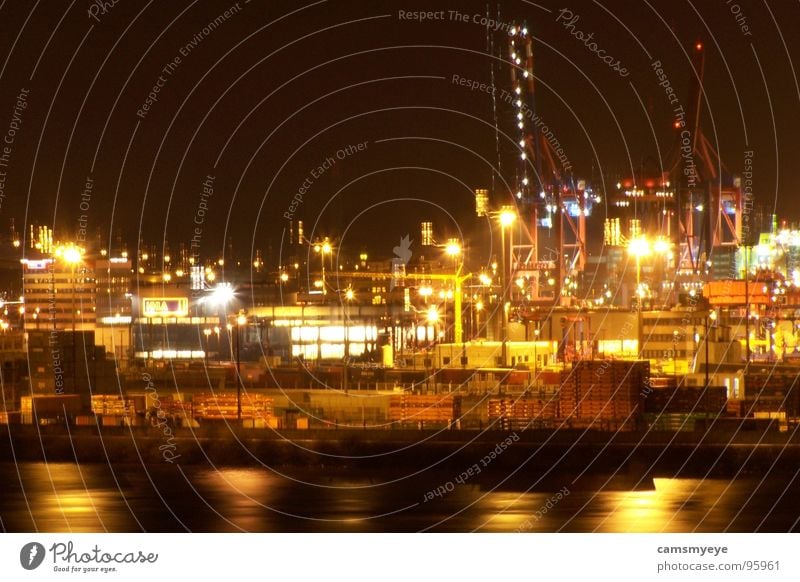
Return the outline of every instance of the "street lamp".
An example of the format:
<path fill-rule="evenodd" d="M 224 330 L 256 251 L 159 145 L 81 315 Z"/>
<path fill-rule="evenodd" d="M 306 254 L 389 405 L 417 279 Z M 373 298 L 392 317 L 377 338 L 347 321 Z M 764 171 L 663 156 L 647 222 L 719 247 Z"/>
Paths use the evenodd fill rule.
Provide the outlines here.
<path fill-rule="evenodd" d="M 445 252 L 453 261 L 453 265 L 456 270 L 460 270 L 460 266 L 458 262 L 458 257 L 460 257 L 462 253 L 462 247 L 460 242 L 456 238 L 452 238 L 448 240 L 445 246 Z"/>
<path fill-rule="evenodd" d="M 241 424 L 242 417 L 241 394 L 242 380 L 240 366 L 241 361 L 240 359 L 241 327 L 247 325 L 247 317 L 241 312 L 236 319 L 236 364 L 237 386 L 237 419 Z"/>
<path fill-rule="evenodd" d="M 654 242 L 652 247 L 655 254 L 656 254 L 664 258 L 661 264 L 663 268 L 662 274 L 664 280 L 668 280 L 667 275 L 666 277 L 670 261 L 673 257 L 671 242 L 664 236 L 659 236 Z M 663 283 L 660 287 L 659 294 L 661 294 L 665 289 Z M 667 290 L 667 294 L 669 294 L 671 290 Z"/>
<path fill-rule="evenodd" d="M 679 333 L 677 330 L 673 330 L 673 349 L 672 353 L 673 359 L 673 375 L 675 382 L 676 388 L 678 384 L 677 375 L 677 348 L 679 340 Z"/>
<path fill-rule="evenodd" d="M 235 298 L 235 293 L 230 283 L 223 282 L 217 284 L 211 291 L 210 295 L 208 298 L 212 306 L 220 307 L 224 307 Z"/>
<path fill-rule="evenodd" d="M 345 301 L 344 324 L 344 363 L 342 387 L 345 391 L 347 388 L 348 363 L 350 360 L 350 328 L 352 324 L 350 316 L 350 306 L 355 297 L 355 291 L 349 286 L 345 291 L 344 295 L 346 302 Z"/>
<path fill-rule="evenodd" d="M 71 298 L 72 344 L 73 391 L 77 388 L 76 336 L 76 320 L 75 297 L 77 292 L 76 279 L 76 266 L 82 261 L 84 252 L 83 248 L 72 243 L 65 245 L 59 245 L 55 250 L 55 255 L 65 262 L 70 268 L 72 289 Z M 54 313 L 53 324 L 55 330 L 56 325 L 55 315 Z"/>
<path fill-rule="evenodd" d="M 717 313 L 715 309 L 711 309 L 707 314 L 705 321 L 705 388 L 709 387 L 709 347 L 710 335 L 709 337 L 710 323 L 708 322 L 715 322 L 717 318 Z"/>
<path fill-rule="evenodd" d="M 652 251 L 650 243 L 645 237 L 638 237 L 630 240 L 628 247 L 629 253 L 635 257 L 636 261 L 636 293 L 641 303 L 641 297 L 642 295 L 640 287 L 641 283 L 641 259 L 650 255 Z"/>
<path fill-rule="evenodd" d="M 670 244 L 664 237 L 660 237 L 653 243 L 653 250 L 658 254 L 668 254 L 670 250 Z"/>
<path fill-rule="evenodd" d="M 505 228 L 506 227 L 510 226 L 515 222 L 517 215 L 511 206 L 506 206 L 501 209 L 499 216 L 501 226 Z"/>
<path fill-rule="evenodd" d="M 637 321 L 637 348 L 640 358 L 642 353 L 642 318 L 641 314 L 642 308 L 641 275 L 641 259 L 651 254 L 651 245 L 645 237 L 641 236 L 630 240 L 628 246 L 629 253 L 635 257 L 636 263 L 636 291 L 637 301 L 636 305 Z"/>
<path fill-rule="evenodd" d="M 439 309 L 433 305 L 428 308 L 426 315 L 426 317 L 429 327 L 433 327 L 433 342 L 437 341 L 436 340 L 436 336 L 437 332 L 436 324 L 440 318 Z"/>
<path fill-rule="evenodd" d="M 210 340 L 210 336 L 212 332 L 211 328 L 206 328 L 202 331 L 206 338 L 205 345 L 205 364 L 208 368 L 208 356 Z"/>
<path fill-rule="evenodd" d="M 54 254 L 70 266 L 72 289 L 72 304 L 71 311 L 73 337 L 76 330 L 75 325 L 75 301 L 76 287 L 75 274 L 76 266 L 83 261 L 84 250 L 80 247 L 72 243 L 68 243 L 70 244 L 57 246 Z"/>
<path fill-rule="evenodd" d="M 502 287 L 501 302 L 502 310 L 501 315 L 502 319 L 501 334 L 501 351 L 502 365 L 505 366 L 507 359 L 507 325 L 508 321 L 507 298 L 507 289 L 510 277 L 508 270 L 509 265 L 507 265 L 505 235 L 506 229 L 512 226 L 516 220 L 517 215 L 513 208 L 509 206 L 504 206 L 500 211 L 498 216 L 501 229 L 501 245 Z"/>
<path fill-rule="evenodd" d="M 321 260 L 322 292 L 324 296 L 327 292 L 327 289 L 325 275 L 325 254 L 331 254 L 333 249 L 328 237 L 325 237 L 323 241 L 315 244 L 314 249 L 320 256 Z"/>
<path fill-rule="evenodd" d="M 480 314 L 484 307 L 483 301 L 479 300 L 475 305 L 475 333 L 474 337 L 480 337 Z"/>

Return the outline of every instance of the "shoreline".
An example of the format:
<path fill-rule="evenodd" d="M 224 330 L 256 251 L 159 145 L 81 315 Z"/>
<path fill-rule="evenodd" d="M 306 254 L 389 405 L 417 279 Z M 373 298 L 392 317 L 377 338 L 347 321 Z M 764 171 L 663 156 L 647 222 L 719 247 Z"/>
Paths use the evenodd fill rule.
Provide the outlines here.
<path fill-rule="evenodd" d="M 59 427 L 8 425 L 0 450 L 1 462 L 137 463 L 147 465 L 166 463 L 178 465 L 274 466 L 316 469 L 389 470 L 441 470 L 459 473 L 482 461 L 486 475 L 518 474 L 526 480 L 558 474 L 575 473 L 591 475 L 624 473 L 637 479 L 682 476 L 709 476 L 730 477 L 740 474 L 793 473 L 800 464 L 800 434 L 774 431 L 707 432 L 625 432 L 613 433 L 573 429 L 509 431 L 332 429 L 328 430 L 287 430 L 241 429 L 237 431 L 222 426 L 202 429 L 175 428 L 171 446 L 172 460 L 163 458 L 164 437 L 157 428 L 131 427 L 71 427 L 69 436 Z M 512 442 L 504 447 L 499 446 L 513 436 Z"/>

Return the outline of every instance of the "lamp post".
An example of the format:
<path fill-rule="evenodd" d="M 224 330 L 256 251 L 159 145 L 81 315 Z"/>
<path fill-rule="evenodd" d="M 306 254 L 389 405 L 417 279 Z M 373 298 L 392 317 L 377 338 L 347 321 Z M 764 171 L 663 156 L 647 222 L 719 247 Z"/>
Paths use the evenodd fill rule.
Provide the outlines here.
<path fill-rule="evenodd" d="M 745 345 L 746 349 L 745 358 L 745 369 L 747 370 L 749 366 L 751 354 L 750 347 L 750 316 L 749 293 L 749 247 L 746 241 L 744 246 L 745 254 L 744 278 L 745 286 L 745 337 Z"/>
<path fill-rule="evenodd" d="M 634 256 L 636 261 L 636 290 L 635 294 L 639 299 L 638 301 L 640 305 L 642 295 L 640 287 L 641 283 L 641 259 L 650 255 L 651 253 L 651 246 L 648 240 L 642 236 L 631 240 L 628 247 L 630 254 Z"/>
<path fill-rule="evenodd" d="M 672 352 L 673 360 L 673 375 L 675 382 L 676 388 L 678 384 L 677 375 L 677 349 L 679 332 L 676 329 L 673 333 L 673 348 Z"/>
<path fill-rule="evenodd" d="M 71 296 L 72 344 L 72 350 L 73 390 L 77 390 L 77 370 L 76 339 L 75 335 L 76 331 L 76 323 L 75 296 L 77 292 L 77 287 L 75 278 L 76 270 L 76 266 L 83 260 L 83 249 L 75 244 L 71 243 L 70 244 L 58 246 L 55 251 L 56 256 L 60 257 L 66 264 L 70 266 L 70 271 L 72 290 Z M 56 326 L 54 316 L 54 329 Z"/>
<path fill-rule="evenodd" d="M 350 355 L 350 329 L 351 325 L 350 310 L 350 306 L 355 297 L 355 292 L 352 287 L 348 287 L 345 292 L 344 340 L 344 358 L 342 374 L 342 389 L 346 394 L 348 390 Z"/>
<path fill-rule="evenodd" d="M 241 388 L 243 383 L 242 380 L 240 367 L 241 359 L 240 360 L 241 327 L 247 325 L 247 317 L 241 313 L 236 317 L 236 364 L 237 386 L 237 420 L 241 423 L 242 419 Z"/>
<path fill-rule="evenodd" d="M 458 239 L 452 238 L 448 240 L 445 246 L 445 253 L 452 259 L 453 263 L 453 267 L 457 274 L 461 269 L 461 264 L 458 260 L 462 253 L 462 246 Z"/>
<path fill-rule="evenodd" d="M 325 254 L 332 254 L 332 246 L 327 236 L 325 237 L 322 242 L 319 242 L 314 245 L 314 251 L 320 254 L 321 262 L 321 270 L 322 290 L 323 296 L 327 294 L 326 278 L 325 271 Z"/>
<path fill-rule="evenodd" d="M 224 327 L 226 328 L 228 345 L 229 350 L 228 355 L 228 359 L 230 363 L 235 363 L 235 349 L 233 335 L 234 325 L 229 323 Z"/>
<path fill-rule="evenodd" d="M 210 336 L 212 332 L 211 328 L 206 328 L 202 331 L 205 336 L 205 349 L 204 353 L 205 357 L 205 364 L 208 368 L 208 357 L 210 340 Z"/>
<path fill-rule="evenodd" d="M 484 307 L 483 301 L 479 300 L 475 304 L 475 332 L 473 337 L 478 338 L 480 337 L 480 314 Z"/>
<path fill-rule="evenodd" d="M 501 352 L 502 366 L 506 366 L 507 358 L 508 312 L 507 307 L 507 290 L 510 278 L 507 265 L 505 235 L 506 229 L 513 225 L 516 219 L 516 214 L 512 207 L 506 206 L 501 209 L 499 216 L 499 221 L 501 228 L 501 257 L 502 279 L 501 283 L 502 287 L 501 298 L 501 342 Z"/>
<path fill-rule="evenodd" d="M 662 263 L 663 267 L 663 279 L 667 279 L 667 273 L 670 259 L 672 258 L 673 254 L 671 250 L 671 243 L 664 237 L 658 237 L 653 244 L 653 251 L 664 258 Z M 663 285 L 659 291 L 659 297 L 662 297 Z M 662 301 L 663 304 L 666 301 Z"/>
<path fill-rule="evenodd" d="M 636 287 L 635 294 L 637 298 L 636 306 L 637 318 L 637 351 L 640 358 L 642 351 L 642 320 L 641 315 L 642 307 L 641 276 L 641 258 L 651 255 L 651 247 L 649 241 L 644 237 L 637 237 L 630 241 L 628 247 L 629 253 L 635 257 L 636 263 Z"/>
<path fill-rule="evenodd" d="M 485 294 L 491 304 L 491 291 L 492 279 L 486 272 L 481 272 L 478 277 L 481 286 L 486 290 L 481 292 L 482 298 Z M 476 309 L 477 310 L 476 317 L 477 328 L 476 333 L 477 337 L 480 337 L 481 333 L 480 324 L 480 313 L 484 308 L 484 303 L 482 299 L 479 299 Z M 487 315 L 487 326 L 489 320 Z"/>
<path fill-rule="evenodd" d="M 220 322 L 227 317 L 222 315 L 227 313 L 228 305 L 235 299 L 236 295 L 234 290 L 230 283 L 224 282 L 219 282 L 210 290 L 210 294 L 203 299 L 215 310 L 215 314 L 219 316 Z M 215 326 L 213 330 L 217 337 L 217 362 L 220 363 L 221 359 L 221 341 L 220 336 L 221 330 L 219 326 Z M 225 326 L 229 333 L 227 338 L 230 344 L 230 324 Z"/>
<path fill-rule="evenodd" d="M 708 388 L 710 383 L 709 380 L 709 357 L 710 325 L 709 320 L 716 321 L 717 315 L 715 310 L 709 310 L 705 319 L 705 387 Z"/>
<path fill-rule="evenodd" d="M 70 267 L 72 290 L 72 295 L 71 299 L 72 307 L 72 327 L 73 335 L 76 330 L 75 325 L 75 295 L 77 291 L 76 286 L 75 274 L 76 266 L 83 260 L 83 249 L 71 243 L 70 244 L 58 246 L 55 250 L 56 256 L 62 259 Z"/>
<path fill-rule="evenodd" d="M 460 275 L 463 263 L 459 259 L 462 255 L 462 245 L 458 239 L 450 238 L 445 246 L 445 252 L 452 260 L 453 268 L 456 278 Z M 454 328 L 458 330 L 462 329 L 463 321 L 463 315 L 460 309 L 456 309 L 455 306 L 460 305 L 460 301 L 454 301 Z M 453 342 L 463 342 L 463 332 L 459 333 L 454 333 Z M 456 284 L 456 288 L 453 293 L 461 293 Z M 447 305 L 445 300 L 445 318 L 447 315 Z M 460 335 L 462 337 L 455 337 Z"/>
<path fill-rule="evenodd" d="M 428 326 L 433 328 L 433 339 L 431 345 L 435 344 L 437 332 L 437 328 L 436 324 L 438 323 L 440 317 L 438 308 L 436 306 L 432 306 L 428 308 L 426 315 L 427 323 L 430 325 Z"/>

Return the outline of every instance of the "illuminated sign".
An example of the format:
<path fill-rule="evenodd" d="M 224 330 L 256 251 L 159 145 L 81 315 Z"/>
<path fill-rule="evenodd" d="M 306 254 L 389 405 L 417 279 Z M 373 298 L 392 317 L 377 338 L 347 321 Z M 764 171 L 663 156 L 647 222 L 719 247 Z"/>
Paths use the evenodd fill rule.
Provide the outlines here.
<path fill-rule="evenodd" d="M 178 317 L 188 315 L 188 298 L 143 298 L 143 315 L 146 317 L 156 317 L 173 316 Z"/>
<path fill-rule="evenodd" d="M 133 319 L 129 316 L 124 316 L 117 315 L 113 316 L 106 316 L 101 318 L 101 323 L 106 325 L 125 324 L 130 324 Z"/>
<path fill-rule="evenodd" d="M 35 260 L 23 259 L 20 262 L 24 265 L 30 270 L 43 270 L 47 268 L 50 263 L 52 263 L 52 259 Z"/>

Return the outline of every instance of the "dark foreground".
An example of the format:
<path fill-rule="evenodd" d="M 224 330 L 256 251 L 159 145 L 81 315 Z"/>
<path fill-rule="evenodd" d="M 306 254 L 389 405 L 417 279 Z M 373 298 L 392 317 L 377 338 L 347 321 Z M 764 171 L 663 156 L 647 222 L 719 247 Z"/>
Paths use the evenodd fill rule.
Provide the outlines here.
<path fill-rule="evenodd" d="M 0 431 L 0 461 L 59 461 L 85 463 L 119 463 L 185 465 L 223 464 L 231 466 L 308 467 L 378 470 L 426 471 L 434 469 L 459 472 L 477 463 L 491 473 L 520 474 L 527 488 L 533 476 L 536 485 L 563 473 L 627 475 L 636 479 L 673 476 L 726 477 L 771 474 L 794 474 L 800 467 L 800 433 L 757 430 L 673 432 L 608 432 L 577 430 L 474 431 L 362 430 L 301 430 L 297 431 L 237 430 L 222 425 L 209 429 L 177 429 L 166 434 L 157 428 L 103 427 L 81 427 L 10 425 Z"/>
<path fill-rule="evenodd" d="M 409 532 L 413 531 L 558 532 L 797 532 L 800 513 L 797 483 L 783 474 L 762 479 L 752 476 L 734 479 L 655 479 L 637 490 L 621 489 L 598 480 L 593 488 L 582 488 L 565 475 L 559 492 L 494 488 L 468 482 L 426 502 L 425 493 L 453 480 L 453 475 L 434 471 L 417 476 L 385 472 L 302 470 L 279 472 L 264 468 L 159 465 L 151 466 L 86 464 L 26 462 L 18 464 L 0 464 L 4 493 L 0 499 L 0 517 L 4 531 L 17 532 L 183 532 Z"/>
<path fill-rule="evenodd" d="M 300 431 L 277 434 L 267 431 L 179 431 L 169 440 L 154 430 L 72 428 L 68 438 L 61 427 L 12 426 L 3 434 L 0 449 L 0 525 L 4 531 L 171 531 L 380 532 L 431 531 L 712 532 L 799 531 L 800 514 L 800 442 L 788 432 L 630 433 L 615 434 L 574 431 L 477 432 L 457 431 Z"/>

